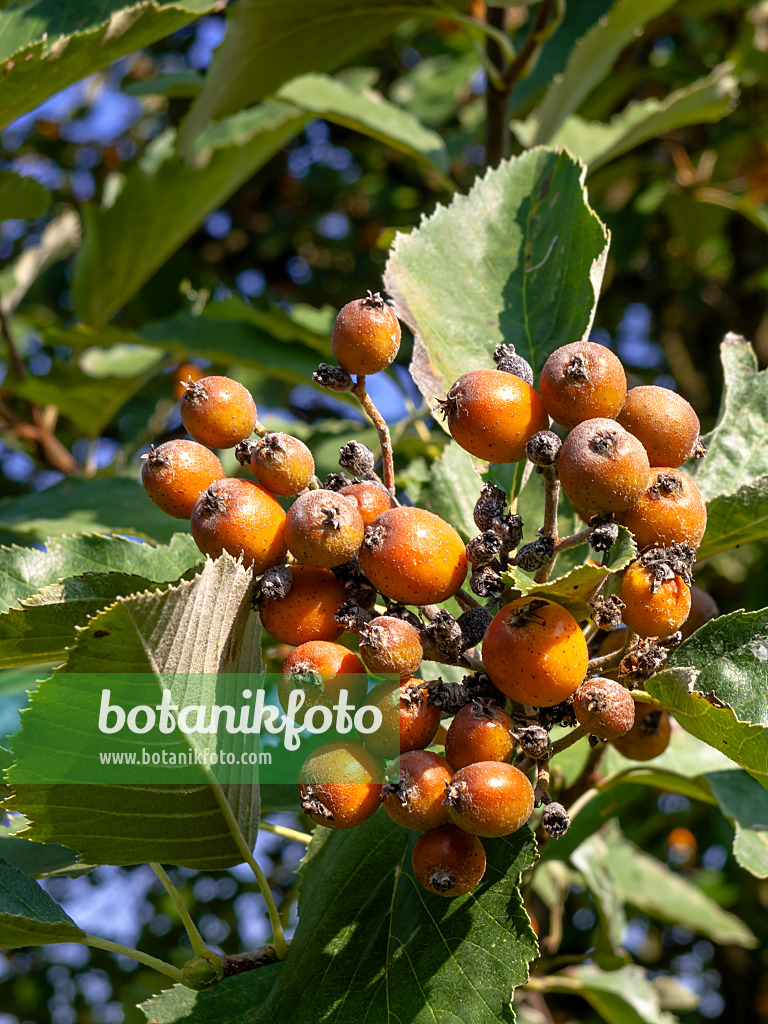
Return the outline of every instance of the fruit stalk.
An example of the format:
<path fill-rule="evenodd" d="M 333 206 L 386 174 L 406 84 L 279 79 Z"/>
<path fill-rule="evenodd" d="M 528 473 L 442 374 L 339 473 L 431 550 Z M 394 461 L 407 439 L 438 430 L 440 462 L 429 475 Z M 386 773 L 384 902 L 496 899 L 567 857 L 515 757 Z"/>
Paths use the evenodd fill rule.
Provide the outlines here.
<path fill-rule="evenodd" d="M 367 392 L 365 375 L 357 375 L 355 385 L 352 392 L 358 400 L 376 429 L 378 434 L 382 455 L 382 474 L 384 486 L 393 498 L 395 494 L 395 478 L 392 443 L 389 427 Z"/>

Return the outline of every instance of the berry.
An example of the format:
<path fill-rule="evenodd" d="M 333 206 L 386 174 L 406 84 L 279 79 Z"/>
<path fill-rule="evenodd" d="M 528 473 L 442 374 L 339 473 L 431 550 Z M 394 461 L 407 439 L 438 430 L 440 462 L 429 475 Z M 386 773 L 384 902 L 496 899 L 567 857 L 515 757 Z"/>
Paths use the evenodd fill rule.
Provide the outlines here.
<path fill-rule="evenodd" d="M 178 519 L 189 519 L 198 498 L 213 482 L 224 478 L 226 474 L 218 458 L 205 447 L 193 441 L 175 438 L 156 447 L 152 446 L 142 466 L 141 479 L 149 498 L 165 513 Z"/>
<path fill-rule="evenodd" d="M 340 488 L 337 492 L 355 501 L 365 526 L 369 526 L 383 512 L 395 507 L 394 501 L 384 488 L 374 483 L 365 481 L 357 483 L 348 484 Z"/>
<path fill-rule="evenodd" d="M 598 418 L 584 421 L 574 428 L 563 443 L 558 465 L 559 474 L 563 490 L 577 509 L 588 509 L 592 515 L 601 512 L 617 512 L 628 508 L 639 500 L 648 487 L 651 475 L 649 461 L 642 444 L 613 420 Z"/>
<path fill-rule="evenodd" d="M 502 517 L 507 499 L 505 492 L 500 488 L 491 483 L 485 483 L 474 507 L 473 515 L 474 521 L 478 529 L 484 532 L 493 529 L 496 521 Z"/>
<path fill-rule="evenodd" d="M 423 648 L 419 631 L 409 622 L 390 616 L 381 616 L 371 620 L 361 629 L 359 646 L 360 654 L 372 674 L 396 674 L 400 677 L 412 677 L 422 662 Z"/>
<path fill-rule="evenodd" d="M 299 769 L 299 790 L 302 809 L 315 823 L 336 829 L 352 828 L 367 820 L 377 809 L 381 800 L 382 765 L 376 757 L 358 742 L 347 740 L 327 743 L 313 751 Z"/>
<path fill-rule="evenodd" d="M 573 695 L 572 705 L 577 721 L 591 735 L 607 740 L 612 740 L 627 733 L 632 727 L 634 720 L 635 704 L 628 690 L 618 682 L 601 677 L 593 677 L 586 680 Z"/>
<path fill-rule="evenodd" d="M 341 468 L 347 470 L 356 477 L 369 478 L 373 475 L 375 463 L 375 456 L 372 450 L 365 445 L 353 439 L 339 450 L 339 464 Z"/>
<path fill-rule="evenodd" d="M 513 344 L 501 344 L 495 349 L 493 357 L 498 369 L 504 372 L 513 374 L 533 387 L 534 383 L 534 377 L 531 365 L 522 357 L 517 354 Z"/>
<path fill-rule="evenodd" d="M 640 761 L 650 760 L 663 753 L 669 742 L 671 729 L 669 716 L 667 711 L 650 704 L 637 703 L 635 709 L 634 724 L 627 734 L 612 741 L 616 749 L 625 757 Z"/>
<path fill-rule="evenodd" d="M 416 507 L 402 507 L 388 510 L 381 514 L 367 530 L 359 555 L 361 569 L 378 591 L 398 602 L 415 605 L 444 602 L 459 590 L 467 574 L 467 561 L 464 543 L 453 527 L 432 513 Z"/>
<path fill-rule="evenodd" d="M 371 690 L 366 699 L 366 705 L 378 707 L 382 714 L 382 723 L 380 728 L 366 737 L 366 743 L 374 752 L 388 758 L 395 757 L 404 752 L 423 749 L 433 741 L 440 722 L 440 711 L 427 703 L 428 690 L 423 680 L 412 678 L 402 680 L 399 684 L 386 681 L 379 684 Z"/>
<path fill-rule="evenodd" d="M 321 363 L 316 371 L 313 372 L 312 377 L 313 381 L 319 385 L 335 392 L 344 392 L 353 390 L 355 385 L 353 379 L 348 372 L 340 367 L 327 364 Z"/>
<path fill-rule="evenodd" d="M 283 561 L 286 554 L 285 527 L 286 517 L 282 508 L 272 496 L 256 484 L 244 479 L 233 478 L 215 481 L 197 500 L 191 516 L 191 532 L 196 544 L 204 554 L 217 559 L 225 550 L 234 557 L 242 556 L 244 565 L 252 567 L 255 576 Z"/>
<path fill-rule="evenodd" d="M 288 434 L 270 431 L 250 448 L 250 464 L 257 481 L 270 492 L 282 496 L 293 496 L 304 490 L 313 478 L 315 470 L 314 459 L 310 450 L 302 441 Z"/>
<path fill-rule="evenodd" d="M 175 379 L 173 387 L 173 396 L 176 401 L 180 401 L 191 380 L 192 384 L 200 379 L 205 375 L 204 371 L 194 364 L 190 363 L 182 363 L 174 372 Z"/>
<path fill-rule="evenodd" d="M 502 540 L 493 529 L 486 531 L 470 540 L 466 547 L 466 554 L 469 562 L 474 566 L 486 565 L 494 560 L 501 550 Z"/>
<path fill-rule="evenodd" d="M 334 356 L 341 367 L 350 374 L 366 375 L 378 372 L 389 366 L 397 356 L 401 339 L 400 325 L 394 313 L 378 293 L 373 295 L 369 293 L 368 297 L 347 303 L 337 315 L 332 332 L 332 344 Z"/>
<path fill-rule="evenodd" d="M 586 341 L 568 344 L 559 348 L 549 356 L 542 370 L 540 382 L 541 396 L 548 415 L 562 426 L 571 429 L 586 420 L 598 418 L 614 419 L 622 408 L 627 391 L 625 372 L 619 359 L 604 346 Z"/>
<path fill-rule="evenodd" d="M 416 750 L 404 753 L 388 767 L 382 792 L 382 802 L 385 811 L 394 822 L 403 828 L 424 831 L 446 824 L 449 820 L 448 809 L 444 802 L 446 788 L 451 780 L 452 769 L 445 759 L 429 751 Z"/>
<path fill-rule="evenodd" d="M 468 893 L 482 880 L 486 866 L 486 856 L 480 840 L 449 823 L 424 833 L 417 841 L 412 852 L 412 866 L 414 874 L 424 888 L 438 896 L 455 897 Z"/>
<path fill-rule="evenodd" d="M 476 370 L 463 375 L 453 384 L 441 406 L 451 434 L 455 441 L 468 452 L 489 462 L 508 463 L 520 461 L 526 457 L 525 446 L 532 436 L 539 431 L 547 429 L 549 421 L 540 397 L 529 384 L 514 375 L 498 370 Z"/>
<path fill-rule="evenodd" d="M 208 376 L 188 385 L 180 401 L 180 411 L 182 423 L 193 439 L 212 448 L 218 449 L 235 447 L 238 443 L 251 435 L 257 423 L 257 410 L 252 396 L 242 384 L 224 376 Z"/>
<path fill-rule="evenodd" d="M 352 651 L 337 643 L 326 641 L 310 641 L 297 646 L 284 661 L 278 683 L 278 698 L 283 709 L 287 711 L 291 693 L 294 689 L 303 689 L 306 699 L 299 711 L 301 717 L 311 708 L 320 705 L 331 707 L 337 702 L 342 689 L 347 690 L 348 702 L 358 707 L 367 689 L 367 677 L 363 663 Z"/>
<path fill-rule="evenodd" d="M 678 467 L 696 454 L 699 447 L 700 424 L 695 412 L 689 403 L 675 392 L 658 386 L 642 386 L 631 389 L 627 394 L 625 402 L 617 421 L 641 442 L 646 449 L 651 466 Z"/>
<path fill-rule="evenodd" d="M 512 720 L 502 709 L 483 702 L 473 702 L 464 706 L 454 717 L 448 730 L 445 745 L 445 754 L 452 767 L 457 770 L 475 762 L 500 761 L 510 762 L 515 745 L 514 726 Z"/>
<path fill-rule="evenodd" d="M 446 791 L 446 797 L 452 822 L 469 833 L 488 838 L 499 837 L 510 834 L 524 825 L 529 819 L 534 807 L 534 793 L 530 781 L 521 771 L 508 763 L 496 761 L 474 763 L 462 768 L 455 773 Z"/>
<path fill-rule="evenodd" d="M 306 492 L 298 497 L 287 513 L 285 537 L 288 548 L 299 563 L 318 568 L 329 568 L 341 565 L 356 555 L 363 540 L 365 527 L 355 502 L 332 491 L 320 489 Z"/>
<path fill-rule="evenodd" d="M 587 644 L 576 620 L 566 609 L 552 602 L 536 598 L 520 598 L 503 607 L 489 625 L 483 644 L 483 658 L 486 670 L 495 685 L 510 698 L 522 704 L 547 707 L 560 703 L 572 694 L 582 682 L 586 673 L 588 660 Z"/>
<path fill-rule="evenodd" d="M 558 460 L 562 447 L 562 442 L 559 436 L 550 430 L 540 430 L 526 443 L 526 455 L 529 461 L 538 466 L 547 467 L 552 465 Z"/>
<path fill-rule="evenodd" d="M 690 587 L 691 605 L 691 610 L 688 617 L 681 627 L 682 638 L 686 639 L 713 618 L 717 617 L 720 613 L 717 603 L 707 592 L 695 585 Z"/>
<path fill-rule="evenodd" d="M 636 560 L 624 572 L 619 595 L 626 607 L 623 612 L 624 622 L 641 637 L 664 638 L 678 630 L 687 619 L 691 606 L 690 588 L 681 576 L 670 571 L 669 577 L 660 581 L 656 579 L 652 568 Z"/>
<path fill-rule="evenodd" d="M 546 805 L 542 813 L 541 823 L 550 838 L 560 838 L 567 832 L 570 827 L 571 822 L 566 808 L 562 804 L 553 801 Z"/>
<path fill-rule="evenodd" d="M 706 506 L 698 488 L 688 475 L 676 468 L 657 468 L 652 470 L 651 485 L 634 505 L 617 515 L 618 520 L 632 532 L 639 548 L 662 546 L 686 542 L 695 548 L 700 544 L 706 528 L 707 518 Z"/>
<path fill-rule="evenodd" d="M 344 630 L 334 618 L 340 606 L 346 599 L 346 591 L 343 583 L 327 570 L 295 565 L 289 567 L 291 586 L 285 597 L 265 600 L 261 614 L 264 627 L 273 638 L 283 643 L 296 645 L 315 640 L 336 640 Z"/>

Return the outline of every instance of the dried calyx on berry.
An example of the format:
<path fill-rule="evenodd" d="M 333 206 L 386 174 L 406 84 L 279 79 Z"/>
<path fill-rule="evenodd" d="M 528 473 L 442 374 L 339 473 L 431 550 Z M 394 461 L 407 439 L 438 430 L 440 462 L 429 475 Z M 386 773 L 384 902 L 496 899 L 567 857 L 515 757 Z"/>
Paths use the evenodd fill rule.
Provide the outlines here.
<path fill-rule="evenodd" d="M 372 450 L 365 445 L 353 439 L 339 450 L 339 463 L 342 469 L 348 470 L 356 477 L 363 479 L 369 479 L 374 476 L 375 456 Z"/>
<path fill-rule="evenodd" d="M 352 391 L 355 385 L 352 376 L 345 370 L 340 367 L 324 363 L 321 363 L 316 371 L 313 372 L 312 377 L 313 381 L 323 387 L 336 392 Z"/>
<path fill-rule="evenodd" d="M 609 632 L 619 629 L 622 623 L 622 612 L 626 604 L 616 595 L 610 595 L 607 599 L 600 594 L 589 603 L 592 610 L 592 619 L 598 628 Z"/>
<path fill-rule="evenodd" d="M 521 516 L 515 513 L 508 513 L 494 520 L 492 528 L 500 537 L 502 546 L 502 552 L 506 553 L 517 548 L 522 538 L 524 525 Z"/>
<path fill-rule="evenodd" d="M 474 647 L 481 643 L 492 617 L 490 611 L 483 607 L 469 608 L 460 615 L 456 621 L 462 635 L 461 646 L 462 652 Z"/>
<path fill-rule="evenodd" d="M 533 388 L 534 382 L 534 377 L 531 365 L 522 357 L 516 354 L 515 346 L 511 344 L 501 344 L 495 349 L 493 357 L 499 371 L 511 373 L 523 380 Z"/>
<path fill-rule="evenodd" d="M 447 682 L 439 678 L 427 683 L 427 702 L 429 706 L 438 707 L 445 715 L 454 715 L 466 705 L 474 700 L 471 690 L 460 683 L 452 682 Z"/>
<path fill-rule="evenodd" d="M 593 531 L 590 537 L 589 543 L 593 550 L 600 552 L 609 552 L 618 539 L 619 531 L 619 525 L 609 516 L 596 516 L 591 519 L 589 524 Z"/>
<path fill-rule="evenodd" d="M 378 595 L 376 590 L 361 570 L 359 562 L 356 556 L 339 566 L 332 567 L 331 572 L 343 582 L 350 599 L 362 608 L 371 611 L 374 606 Z"/>
<path fill-rule="evenodd" d="M 554 555 L 555 544 L 553 538 L 545 535 L 521 547 L 513 560 L 515 565 L 529 573 L 534 573 L 547 564 Z"/>
<path fill-rule="evenodd" d="M 252 453 L 256 448 L 259 442 L 249 439 L 245 439 L 237 444 L 234 451 L 236 459 L 241 466 L 250 466 Z"/>
<path fill-rule="evenodd" d="M 355 600 L 351 599 L 341 604 L 334 616 L 334 620 L 338 625 L 343 627 L 345 631 L 356 634 L 361 632 L 372 617 L 370 612 L 359 605 Z"/>
<path fill-rule="evenodd" d="M 473 517 L 478 530 L 485 531 L 492 529 L 494 522 L 503 515 L 506 502 L 506 496 L 503 490 L 491 483 L 485 483 L 474 507 Z"/>
<path fill-rule="evenodd" d="M 404 605 L 396 602 L 394 603 L 388 603 L 386 614 L 391 617 L 398 618 L 409 623 L 417 629 L 421 630 L 424 628 L 424 624 L 418 616 Z"/>
<path fill-rule="evenodd" d="M 650 586 L 651 593 L 658 593 L 664 581 L 674 579 L 675 575 L 681 577 L 687 585 L 691 586 L 693 582 L 692 569 L 696 556 L 696 551 L 686 541 L 681 544 L 675 543 L 668 547 L 654 548 L 647 551 L 640 555 L 640 563 L 653 572 L 653 579 Z"/>
<path fill-rule="evenodd" d="M 502 545 L 501 538 L 494 530 L 489 529 L 469 541 L 466 547 L 467 558 L 472 565 L 477 566 L 485 565 L 493 561 L 496 556 L 500 553 Z"/>
<path fill-rule="evenodd" d="M 524 755 L 532 760 L 545 760 L 549 758 L 551 751 L 551 743 L 548 731 L 540 725 L 532 724 L 524 727 L 514 734 Z"/>
<path fill-rule="evenodd" d="M 578 723 L 570 700 L 566 700 L 558 704 L 548 707 L 539 708 L 539 723 L 548 730 L 559 724 L 567 727 L 576 726 Z"/>
<path fill-rule="evenodd" d="M 426 639 L 430 640 L 440 652 L 449 657 L 456 658 L 460 655 L 463 649 L 463 638 L 461 628 L 456 618 L 447 610 L 441 609 L 435 616 L 423 632 Z"/>
<path fill-rule="evenodd" d="M 283 565 L 269 568 L 261 578 L 257 591 L 258 599 L 263 601 L 283 599 L 289 593 L 292 583 L 292 576 L 288 566 Z"/>
<path fill-rule="evenodd" d="M 570 827 L 571 822 L 566 808 L 560 803 L 553 801 L 546 805 L 542 813 L 541 823 L 544 829 L 551 838 L 562 838 Z"/>
<path fill-rule="evenodd" d="M 533 435 L 526 445 L 526 453 L 528 460 L 536 466 L 547 467 L 554 465 L 559 457 L 562 446 L 562 440 L 551 430 L 542 430 Z"/>
<path fill-rule="evenodd" d="M 504 590 L 504 581 L 498 572 L 488 565 L 480 568 L 471 575 L 469 583 L 470 590 L 478 597 L 487 598 L 493 603 L 500 597 Z"/>
<path fill-rule="evenodd" d="M 325 482 L 323 485 L 323 489 L 337 492 L 350 484 L 350 480 L 344 473 L 338 472 L 332 472 L 327 475 Z"/>

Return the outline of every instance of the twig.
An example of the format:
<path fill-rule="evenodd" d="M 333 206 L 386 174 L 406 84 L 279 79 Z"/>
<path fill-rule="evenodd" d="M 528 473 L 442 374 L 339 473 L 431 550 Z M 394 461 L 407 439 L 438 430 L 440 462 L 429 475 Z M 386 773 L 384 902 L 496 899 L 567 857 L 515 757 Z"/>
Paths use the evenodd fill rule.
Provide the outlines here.
<path fill-rule="evenodd" d="M 557 540 L 555 546 L 555 551 L 558 553 L 575 547 L 589 540 L 593 532 L 593 527 L 587 527 L 578 533 Z"/>
<path fill-rule="evenodd" d="M 545 499 L 544 522 L 541 532 L 542 536 L 551 537 L 555 544 L 555 552 L 548 562 L 537 571 L 534 578 L 537 583 L 547 582 L 557 559 L 558 527 L 558 506 L 560 491 L 560 482 L 554 467 L 546 467 L 541 470 L 545 486 Z"/>
<path fill-rule="evenodd" d="M 472 595 L 462 588 L 454 595 L 457 602 L 466 609 L 477 608 L 481 607 L 480 602 Z"/>
<path fill-rule="evenodd" d="M 536 806 L 543 804 L 545 805 L 551 803 L 551 798 L 549 794 L 550 772 L 549 767 L 549 761 L 540 761 L 537 765 L 537 780 L 534 792 L 534 800 Z"/>
<path fill-rule="evenodd" d="M 582 726 L 578 726 L 573 729 L 569 733 L 562 737 L 553 744 L 550 756 L 550 759 L 554 757 L 587 735 L 585 730 Z"/>
<path fill-rule="evenodd" d="M 47 428 L 39 423 L 29 423 L 18 416 L 0 399 L 0 415 L 6 420 L 6 429 L 20 439 L 34 444 L 50 467 L 66 475 L 79 474 L 81 467 L 69 451 Z M 33 405 L 30 410 L 35 418 L 43 419 L 42 411 Z"/>
<path fill-rule="evenodd" d="M 161 960 L 141 951 L 112 941 L 88 934 L 81 939 L 73 941 L 78 941 L 82 944 L 126 956 L 167 976 L 177 983 L 182 983 L 182 974 L 179 969 Z"/>
<path fill-rule="evenodd" d="M 13 371 L 16 377 L 21 380 L 25 378 L 27 374 L 25 365 L 19 354 L 15 341 L 12 335 L 6 313 L 0 303 L 0 332 L 8 347 L 10 360 Z"/>
<path fill-rule="evenodd" d="M 196 955 L 206 958 L 215 956 L 203 939 L 184 902 L 179 892 L 162 866 L 156 862 L 151 862 L 150 866 L 163 885 L 171 899 L 178 913 Z"/>
<path fill-rule="evenodd" d="M 627 628 L 627 634 L 623 646 L 618 650 L 589 660 L 588 665 L 588 674 L 593 674 L 610 670 L 618 666 L 626 653 L 635 635 L 632 631 Z"/>
<path fill-rule="evenodd" d="M 395 478 L 392 443 L 389 428 L 386 422 L 367 393 L 365 375 L 358 375 L 352 392 L 358 400 L 377 430 L 382 454 L 382 473 L 384 485 L 393 498 L 395 495 Z"/>
<path fill-rule="evenodd" d="M 274 946 L 267 946 L 255 951 L 247 952 L 222 957 L 222 964 L 223 976 L 227 977 L 237 974 L 242 973 L 278 962 L 278 957 Z"/>

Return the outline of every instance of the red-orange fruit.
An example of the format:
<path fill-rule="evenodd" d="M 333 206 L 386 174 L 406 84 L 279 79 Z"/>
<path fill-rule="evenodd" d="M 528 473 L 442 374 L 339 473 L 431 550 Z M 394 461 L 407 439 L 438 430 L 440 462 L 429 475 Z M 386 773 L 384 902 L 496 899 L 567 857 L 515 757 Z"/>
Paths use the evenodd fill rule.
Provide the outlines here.
<path fill-rule="evenodd" d="M 577 509 L 590 510 L 593 515 L 602 512 L 618 512 L 628 508 L 640 498 L 649 486 L 651 475 L 649 461 L 642 444 L 614 420 L 599 418 L 583 421 L 572 430 L 564 441 L 558 464 L 558 471 L 562 487 L 566 495 Z"/>
<path fill-rule="evenodd" d="M 244 565 L 252 567 L 255 576 L 285 560 L 287 549 L 284 535 L 286 514 L 276 500 L 256 484 L 239 478 L 215 481 L 197 500 L 191 516 L 191 530 L 193 538 L 202 552 L 215 559 L 225 551 L 234 557 L 242 556 Z"/>
<path fill-rule="evenodd" d="M 175 439 L 163 443 L 156 448 L 152 446 L 142 465 L 141 480 L 150 499 L 165 513 L 178 519 L 190 519 L 197 498 L 215 481 L 224 479 L 226 474 L 217 456 L 199 443 L 183 439 Z"/>
<path fill-rule="evenodd" d="M 319 489 L 306 492 L 299 496 L 288 511 L 285 534 L 286 542 L 291 553 L 299 563 L 319 568 L 331 568 L 342 564 L 356 555 L 363 540 L 365 526 L 354 501 L 329 490 Z"/>
<path fill-rule="evenodd" d="M 533 435 L 549 426 L 549 420 L 541 398 L 527 383 L 516 376 L 499 370 L 484 369 L 467 372 L 453 384 L 441 406 L 452 437 L 463 449 L 484 460 L 497 463 L 511 463 L 526 459 L 525 446 Z"/>
<path fill-rule="evenodd" d="M 449 819 L 448 807 L 445 803 L 445 790 L 452 776 L 452 769 L 445 759 L 434 753 L 424 750 L 417 750 L 404 753 L 388 767 L 382 792 L 382 801 L 385 811 L 392 820 L 403 828 L 424 831 L 446 824 Z"/>
<path fill-rule="evenodd" d="M 639 548 L 655 546 L 670 546 L 674 543 L 686 542 L 692 547 L 698 547 L 704 535 L 707 521 L 706 505 L 697 486 L 689 476 L 678 468 L 654 468 L 651 475 L 651 485 L 635 504 L 617 515 L 617 520 L 632 532 Z"/>
<path fill-rule="evenodd" d="M 672 579 L 663 580 L 654 593 L 651 588 L 654 581 L 654 572 L 637 559 L 624 571 L 619 595 L 625 605 L 622 614 L 625 623 L 640 636 L 662 638 L 666 637 L 678 630 L 687 619 L 691 606 L 690 588 L 677 573 Z"/>
<path fill-rule="evenodd" d="M 490 623 L 483 642 L 483 660 L 487 673 L 500 690 L 518 703 L 535 706 L 552 706 L 568 698 L 582 682 L 587 671 L 588 657 L 587 644 L 576 620 L 565 608 L 553 602 L 537 598 L 520 598 L 503 607 Z"/>
<path fill-rule="evenodd" d="M 351 374 L 371 374 L 381 371 L 391 364 L 397 356 L 401 339 L 400 325 L 393 311 L 377 292 L 374 296 L 369 293 L 368 297 L 348 302 L 337 315 L 332 332 L 332 345 L 334 357 L 342 368 Z"/>
<path fill-rule="evenodd" d="M 302 809 L 316 823 L 334 829 L 345 829 L 354 827 L 371 817 L 380 804 L 383 767 L 379 759 L 358 742 L 350 740 L 325 743 L 309 755 L 299 770 L 299 790 Z"/>
<path fill-rule="evenodd" d="M 473 702 L 464 706 L 454 717 L 448 729 L 445 744 L 445 754 L 453 769 L 457 770 L 473 763 L 492 761 L 510 761 L 515 745 L 514 724 L 509 716 L 501 709 L 487 703 Z"/>
<path fill-rule="evenodd" d="M 651 466 L 678 467 L 695 455 L 699 444 L 700 428 L 698 417 L 690 404 L 678 394 L 668 389 L 652 385 L 633 388 L 627 393 L 624 406 L 618 417 L 618 422 L 641 442 L 646 449 Z"/>
<path fill-rule="evenodd" d="M 250 393 L 242 384 L 227 377 L 213 375 L 200 378 L 185 389 L 180 402 L 180 415 L 185 428 L 196 441 L 216 449 L 235 447 L 238 443 L 251 435 L 258 421 L 255 403 Z"/>
<path fill-rule="evenodd" d="M 580 725 L 591 735 L 607 740 L 615 739 L 627 733 L 634 723 L 635 703 L 627 689 L 618 682 L 602 677 L 591 677 L 584 682 L 573 695 L 572 702 L 573 711 Z"/>
<path fill-rule="evenodd" d="M 310 708 L 320 705 L 330 708 L 337 702 L 342 689 L 347 690 L 347 701 L 356 707 L 360 706 L 367 689 L 367 676 L 364 665 L 353 652 L 338 643 L 327 641 L 308 641 L 295 648 L 284 661 L 278 683 L 278 698 L 283 709 L 287 711 L 291 692 L 298 689 L 303 691 L 305 700 L 298 713 L 301 719 Z"/>
<path fill-rule="evenodd" d="M 339 493 L 355 501 L 365 526 L 369 526 L 383 512 L 395 507 L 395 503 L 387 491 L 378 485 L 367 481 L 354 483 L 341 488 Z"/>
<path fill-rule="evenodd" d="M 494 761 L 469 764 L 455 773 L 446 792 L 450 817 L 453 823 L 469 833 L 488 838 L 500 837 L 512 833 L 524 825 L 529 819 L 534 807 L 534 792 L 530 781 L 520 770 L 505 762 Z"/>
<path fill-rule="evenodd" d="M 563 346 L 550 355 L 543 368 L 540 381 L 541 396 L 548 415 L 559 424 L 569 429 L 586 420 L 596 418 L 614 419 L 622 408 L 627 390 L 626 376 L 620 360 L 607 347 L 583 340 Z"/>
<path fill-rule="evenodd" d="M 681 627 L 682 638 L 686 639 L 710 620 L 717 617 L 720 613 L 718 605 L 712 596 L 698 586 L 694 585 L 690 587 L 691 609 L 688 617 Z"/>
<path fill-rule="evenodd" d="M 441 716 L 439 709 L 428 704 L 428 692 L 423 680 L 413 678 L 402 680 L 399 684 L 385 681 L 374 687 L 367 695 L 366 705 L 378 708 L 382 716 L 381 727 L 365 737 L 366 745 L 376 753 L 389 759 L 408 751 L 423 749 L 433 741 L 439 725 Z"/>
<path fill-rule="evenodd" d="M 314 476 L 315 468 L 314 459 L 309 448 L 299 439 L 285 433 L 269 432 L 256 442 L 251 452 L 250 463 L 253 472 L 260 485 L 272 493 L 282 496 L 294 496 L 306 488 Z"/>
<path fill-rule="evenodd" d="M 423 650 L 420 633 L 412 624 L 394 616 L 379 616 L 371 620 L 361 630 L 359 644 L 360 654 L 368 668 L 374 674 L 396 674 L 401 677 L 412 677 L 422 662 Z"/>
<path fill-rule="evenodd" d="M 469 893 L 481 881 L 486 869 L 486 856 L 481 840 L 450 823 L 424 833 L 416 843 L 412 852 L 412 869 L 419 883 L 427 890 L 437 895 L 451 898 Z"/>
<path fill-rule="evenodd" d="M 468 566 L 464 542 L 452 526 L 430 512 L 414 507 L 402 507 L 388 510 L 379 516 L 366 531 L 365 539 L 358 555 L 362 571 L 380 593 L 405 604 L 420 605 L 443 602 L 459 590 L 466 576 Z"/>
<path fill-rule="evenodd" d="M 291 578 L 291 586 L 286 596 L 266 601 L 261 611 L 261 616 L 264 627 L 273 638 L 283 643 L 296 645 L 315 640 L 336 640 L 344 630 L 334 619 L 341 604 L 347 600 L 347 594 L 343 583 L 327 570 L 294 565 L 289 567 Z"/>
<path fill-rule="evenodd" d="M 650 760 L 662 754 L 669 743 L 671 729 L 669 715 L 666 710 L 653 705 L 637 702 L 635 709 L 634 724 L 626 734 L 612 741 L 616 749 L 625 757 L 640 761 Z"/>

